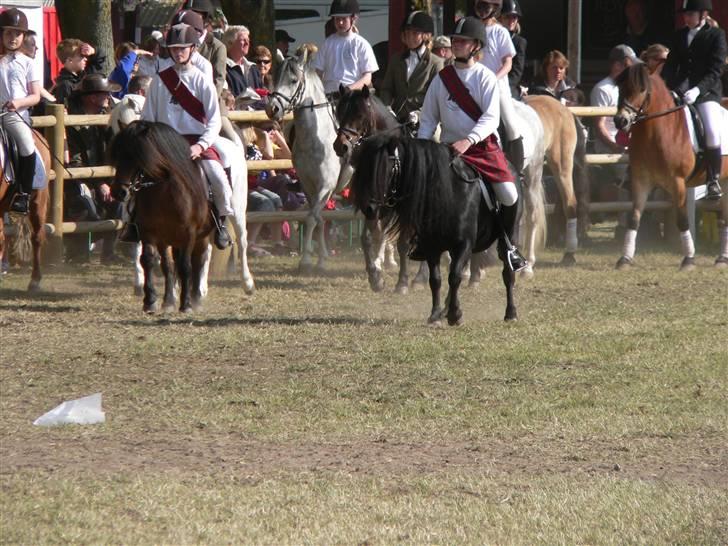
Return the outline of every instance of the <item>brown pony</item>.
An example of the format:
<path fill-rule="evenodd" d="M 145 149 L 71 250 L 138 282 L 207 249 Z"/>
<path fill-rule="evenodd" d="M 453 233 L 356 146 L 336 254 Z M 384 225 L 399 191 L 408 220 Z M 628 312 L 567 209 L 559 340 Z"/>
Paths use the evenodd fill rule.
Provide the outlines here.
<path fill-rule="evenodd" d="M 694 268 L 694 247 L 692 237 L 690 233 L 686 203 L 686 188 L 702 185 L 705 179 L 705 167 L 697 164 L 685 119 L 684 107 L 676 107 L 672 95 L 659 75 L 650 75 L 644 64 L 637 64 L 625 70 L 617 79 L 619 94 L 618 112 L 614 119 L 617 128 L 631 132 L 629 159 L 631 174 L 633 208 L 625 238 L 623 254 L 615 266 L 619 269 L 627 269 L 634 263 L 635 241 L 642 213 L 651 190 L 655 187 L 661 187 L 668 193 L 677 209 L 677 224 L 681 234 L 684 257 L 681 264 L 681 270 Z M 721 235 L 721 252 L 715 264 L 721 267 L 728 266 L 728 246 L 726 224 L 728 220 L 728 197 L 721 198 L 721 218 L 723 227 Z M 724 155 L 720 178 L 725 192 L 725 183 L 728 176 L 728 162 Z"/>
<path fill-rule="evenodd" d="M 181 287 L 179 311 L 189 312 L 200 303 L 202 297 L 201 284 L 205 262 L 209 258 L 208 237 L 214 226 L 214 219 L 208 203 L 206 189 L 199 167 L 189 158 L 189 146 L 182 136 L 166 124 L 136 120 L 115 136 L 112 142 L 110 152 L 112 163 L 117 170 L 112 188 L 116 197 L 124 201 L 129 194 L 132 220 L 138 227 L 142 243 L 141 265 L 144 271 L 144 311 L 150 313 L 157 311 L 157 297 L 153 282 L 153 267 L 157 249 L 165 279 L 163 311 L 172 311 L 175 306 L 175 273 L 168 253 L 171 247 Z"/>
<path fill-rule="evenodd" d="M 42 276 L 40 267 L 41 247 L 45 237 L 44 225 L 46 220 L 49 198 L 47 179 L 44 189 L 32 190 L 28 217 L 31 227 L 31 239 L 33 250 L 33 262 L 31 278 L 27 291 L 35 292 L 39 290 Z M 5 252 L 4 215 L 9 209 L 14 192 L 10 192 L 10 185 L 5 177 L 4 165 L 0 163 L 0 259 Z M 37 150 L 45 167 L 46 175 L 50 174 L 51 166 L 50 154 L 47 142 L 41 134 L 33 129 L 33 135 Z M 6 156 L 6 161 L 10 160 Z"/>

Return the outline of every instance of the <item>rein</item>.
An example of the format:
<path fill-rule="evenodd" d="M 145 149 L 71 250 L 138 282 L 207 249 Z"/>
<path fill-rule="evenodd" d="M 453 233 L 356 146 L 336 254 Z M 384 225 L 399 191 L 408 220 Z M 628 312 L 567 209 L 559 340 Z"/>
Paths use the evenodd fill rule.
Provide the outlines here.
<path fill-rule="evenodd" d="M 632 123 L 633 125 L 642 122 L 662 117 L 683 109 L 685 105 L 679 105 L 657 113 L 647 114 L 646 110 L 649 106 L 652 95 L 651 92 L 651 87 L 648 79 L 648 86 L 646 92 L 646 96 L 640 107 L 638 108 L 631 104 L 629 101 L 625 100 L 622 103 L 626 109 L 632 112 L 636 115 L 635 119 Z"/>
<path fill-rule="evenodd" d="M 160 183 L 157 181 L 148 179 L 146 174 L 143 171 L 139 170 L 135 176 L 131 180 L 131 182 L 128 188 L 129 191 L 132 195 L 140 191 L 154 186 Z"/>
<path fill-rule="evenodd" d="M 370 203 L 379 206 L 392 209 L 400 202 L 405 199 L 405 195 L 399 195 L 400 190 L 399 186 L 401 170 L 401 162 L 399 154 L 399 149 L 395 148 L 394 152 L 387 158 L 392 161 L 392 168 L 390 172 L 390 178 L 392 181 L 382 201 L 376 200 L 371 200 Z"/>

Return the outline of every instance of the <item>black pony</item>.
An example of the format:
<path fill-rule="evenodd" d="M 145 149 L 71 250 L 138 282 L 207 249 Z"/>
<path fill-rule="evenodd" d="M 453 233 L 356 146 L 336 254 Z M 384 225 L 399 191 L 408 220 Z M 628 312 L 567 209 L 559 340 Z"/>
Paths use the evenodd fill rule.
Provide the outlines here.
<path fill-rule="evenodd" d="M 483 251 L 498 239 L 500 256 L 505 256 L 505 249 L 499 238 L 500 231 L 495 214 L 486 203 L 478 183 L 469 183 L 456 176 L 451 167 L 452 156 L 448 146 L 430 141 L 406 138 L 383 133 L 364 139 L 354 154 L 355 172 L 351 184 L 355 205 L 368 219 L 380 218 L 389 232 L 416 234 L 417 251 L 429 264 L 432 308 L 428 323 L 439 323 L 444 313 L 440 300 L 441 279 L 439 265 L 441 254 L 447 250 L 452 258 L 448 280 L 449 286 L 447 320 L 450 325 L 461 324 L 462 316 L 458 295 L 462 270 L 473 252 Z M 513 296 L 514 274 L 504 261 L 502 276 L 507 292 L 506 320 L 514 320 L 518 317 Z M 370 266 L 369 249 L 363 248 L 368 270 Z"/>
<path fill-rule="evenodd" d="M 208 237 L 214 226 L 213 216 L 207 198 L 207 190 L 199 167 L 190 159 L 188 142 L 170 126 L 160 122 L 135 121 L 117 134 L 112 142 L 110 153 L 116 172 L 112 190 L 122 199 L 130 195 L 129 199 L 134 223 L 138 228 L 142 244 L 141 264 L 145 274 L 144 289 L 144 312 L 153 312 L 157 310 L 156 292 L 153 285 L 152 269 L 156 247 L 161 258 L 165 281 L 164 310 L 172 310 L 175 304 L 174 295 L 175 275 L 169 259 L 169 248 L 173 249 L 175 263 L 181 286 L 180 311 L 187 312 L 201 302 L 201 282 L 204 262 L 208 257 Z"/>

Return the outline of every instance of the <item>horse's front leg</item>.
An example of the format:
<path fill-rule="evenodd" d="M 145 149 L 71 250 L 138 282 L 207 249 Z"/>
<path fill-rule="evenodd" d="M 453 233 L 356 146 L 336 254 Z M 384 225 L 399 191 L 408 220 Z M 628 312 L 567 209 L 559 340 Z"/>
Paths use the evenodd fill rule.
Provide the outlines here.
<path fill-rule="evenodd" d="M 449 291 L 447 299 L 448 301 L 448 309 L 447 316 L 449 325 L 458 325 L 462 324 L 462 311 L 460 306 L 458 294 L 461 283 L 463 279 L 463 273 L 472 254 L 472 247 L 469 242 L 465 242 L 459 247 L 450 251 L 451 257 L 451 261 L 448 279 Z"/>
<path fill-rule="evenodd" d="M 144 270 L 141 264 L 142 247 L 142 243 L 135 243 L 134 250 L 134 265 L 135 269 L 134 278 L 134 293 L 137 297 L 143 294 L 144 280 Z"/>
<path fill-rule="evenodd" d="M 192 251 L 192 246 L 191 244 L 183 248 L 175 251 L 175 256 L 176 268 L 180 283 L 180 304 L 179 311 L 186 314 L 192 310 L 191 299 L 191 291 Z"/>
<path fill-rule="evenodd" d="M 720 236 L 720 247 L 719 254 L 715 262 L 715 266 L 719 268 L 724 268 L 728 267 L 728 185 L 725 180 L 722 183 L 723 196 L 720 203 L 721 207 L 719 228 Z"/>
<path fill-rule="evenodd" d="M 507 301 L 504 319 L 506 321 L 514 321 L 518 319 L 514 295 L 515 274 L 508 265 L 504 259 L 503 261 L 502 277 L 506 290 Z M 504 247 L 500 255 L 505 256 L 505 251 Z"/>
<path fill-rule="evenodd" d="M 144 276 L 143 290 L 144 294 L 143 303 L 143 311 L 147 313 L 152 313 L 156 312 L 158 308 L 156 291 L 154 286 L 153 271 L 156 253 L 152 244 L 146 243 L 142 243 L 142 251 L 140 259 L 140 263 L 143 270 Z"/>
<path fill-rule="evenodd" d="M 622 255 L 615 266 L 619 270 L 625 270 L 634 265 L 634 257 L 636 249 L 636 240 L 642 214 L 651 188 L 637 177 L 633 170 L 632 177 L 633 206 L 625 236 Z"/>
<path fill-rule="evenodd" d="M 383 290 L 384 286 L 384 280 L 381 268 L 378 264 L 378 260 L 372 258 L 373 250 L 375 246 L 375 235 L 380 232 L 378 220 L 366 220 L 365 227 L 361 235 L 361 243 L 365 261 L 365 265 L 370 286 L 374 292 L 379 292 Z M 380 254 L 377 251 L 377 256 Z"/>
<path fill-rule="evenodd" d="M 440 259 L 440 254 L 428 256 L 427 263 L 429 271 L 429 285 L 431 290 L 432 300 L 432 307 L 430 316 L 428 319 L 428 324 L 435 325 L 440 325 L 442 317 L 443 311 L 441 304 L 440 292 L 441 288 Z"/>
<path fill-rule="evenodd" d="M 243 178 L 242 182 L 235 179 L 233 187 L 233 203 L 234 213 L 231 219 L 237 240 L 241 272 L 241 278 L 245 293 L 249 295 L 255 292 L 255 286 L 253 277 L 250 271 L 248 263 L 247 251 L 248 241 L 246 216 L 247 206 L 247 181 Z M 206 285 L 203 294 L 203 298 L 206 292 Z"/>
<path fill-rule="evenodd" d="M 174 251 L 169 246 L 159 245 L 158 250 L 160 258 L 160 266 L 165 280 L 164 293 L 162 308 L 162 312 L 172 312 L 175 308 L 175 288 L 176 284 L 175 265 L 177 259 L 176 250 Z"/>
<path fill-rule="evenodd" d="M 205 269 L 205 262 L 210 260 L 210 254 L 208 250 L 209 245 L 206 237 L 197 242 L 192 252 L 191 259 L 191 303 L 192 309 L 196 310 L 200 308 L 202 300 L 204 296 L 202 292 L 201 286 Z"/>
<path fill-rule="evenodd" d="M 398 281 L 395 287 L 395 292 L 402 295 L 406 295 L 408 291 L 409 285 L 408 266 L 409 236 L 405 234 L 400 233 L 397 242 L 397 249 L 399 256 L 399 261 L 400 259 Z"/>
<path fill-rule="evenodd" d="M 680 266 L 680 271 L 689 271 L 695 269 L 695 253 L 694 242 L 689 227 L 689 220 L 687 208 L 686 189 L 685 190 L 684 180 L 682 184 L 678 183 L 674 186 L 675 189 L 671 192 L 673 201 L 677 206 L 676 222 L 680 233 L 681 244 L 683 253 L 683 259 Z"/>
<path fill-rule="evenodd" d="M 317 220 L 313 209 L 311 209 L 308 214 L 302 225 L 304 231 L 303 238 L 302 256 L 299 265 L 299 273 L 307 274 L 311 272 L 313 266 L 312 261 L 312 240 L 314 230 L 317 224 Z"/>
<path fill-rule="evenodd" d="M 33 192 L 30 210 L 29 219 L 32 229 L 31 240 L 33 252 L 33 261 L 31 279 L 28 286 L 28 291 L 33 292 L 39 291 L 42 276 L 41 269 L 41 248 L 44 237 L 44 227 L 43 223 L 46 215 L 46 207 L 43 201 L 44 197 L 37 192 Z"/>

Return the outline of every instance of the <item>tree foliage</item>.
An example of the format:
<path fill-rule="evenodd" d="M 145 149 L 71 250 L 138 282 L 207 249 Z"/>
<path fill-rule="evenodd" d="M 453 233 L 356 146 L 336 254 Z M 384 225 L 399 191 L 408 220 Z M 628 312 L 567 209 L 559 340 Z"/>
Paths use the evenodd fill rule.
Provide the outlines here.
<path fill-rule="evenodd" d="M 55 5 L 58 15 L 62 36 L 66 38 L 77 38 L 90 44 L 95 48 L 102 48 L 108 56 L 104 70 L 107 75 L 113 68 L 112 2 L 112 0 L 55 0 Z"/>

